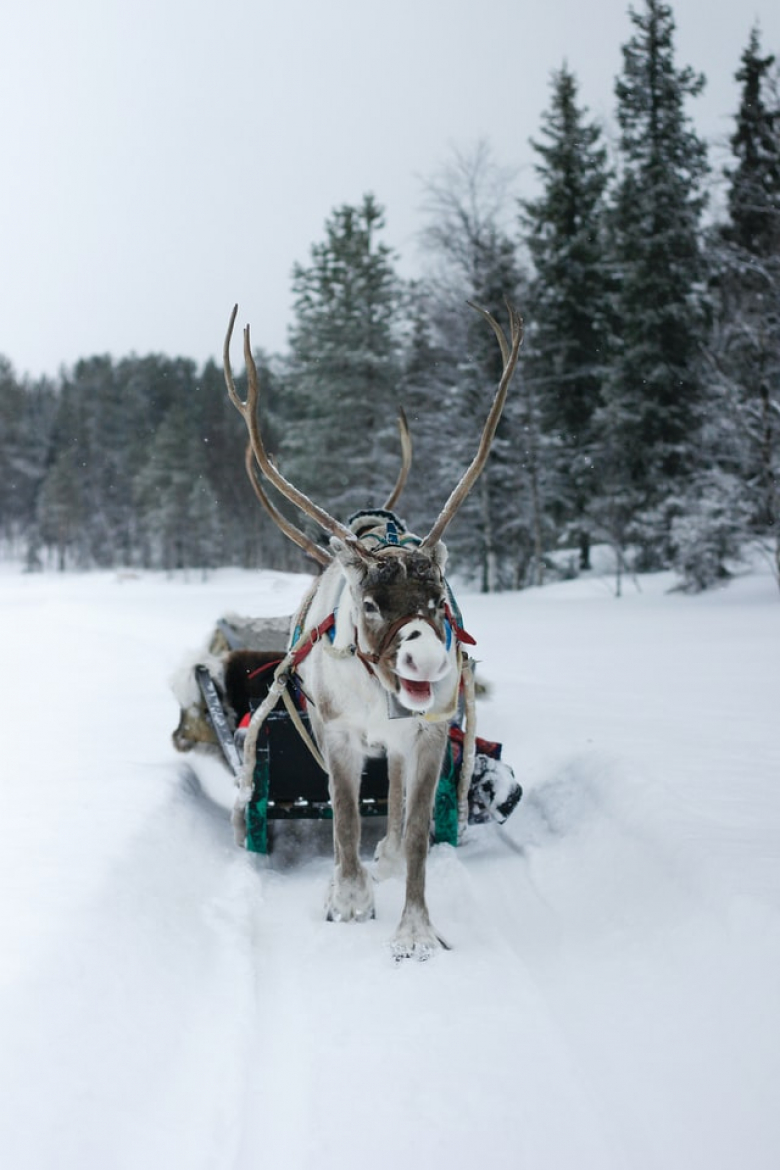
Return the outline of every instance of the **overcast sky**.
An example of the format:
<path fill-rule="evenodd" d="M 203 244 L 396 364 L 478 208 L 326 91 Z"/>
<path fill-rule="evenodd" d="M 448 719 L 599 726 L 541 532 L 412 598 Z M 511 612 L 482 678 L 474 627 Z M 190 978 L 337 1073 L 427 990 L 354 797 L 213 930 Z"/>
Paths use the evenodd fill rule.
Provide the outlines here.
<path fill-rule="evenodd" d="M 0 13 L 0 350 L 21 374 L 50 374 L 90 354 L 164 353 L 202 361 L 219 355 L 230 307 L 238 299 L 241 321 L 251 320 L 254 342 L 272 352 L 284 350 L 291 309 L 290 275 L 293 262 L 305 262 L 332 208 L 372 191 L 387 210 L 386 240 L 403 255 L 401 271 L 414 272 L 423 178 L 433 176 L 457 147 L 466 154 L 481 137 L 489 139 L 496 162 L 517 170 L 516 192 L 533 193 L 533 153 L 528 145 L 550 100 L 550 74 L 566 60 L 580 82 L 580 98 L 594 116 L 614 125 L 613 85 L 632 26 L 625 0 L 267 0 L 5 0 Z M 724 140 L 732 130 L 738 90 L 733 77 L 753 23 L 760 22 L 764 50 L 780 50 L 780 4 L 775 0 L 674 0 L 678 67 L 688 63 L 708 76 L 706 94 L 689 107 L 699 129 L 709 140 Z"/>

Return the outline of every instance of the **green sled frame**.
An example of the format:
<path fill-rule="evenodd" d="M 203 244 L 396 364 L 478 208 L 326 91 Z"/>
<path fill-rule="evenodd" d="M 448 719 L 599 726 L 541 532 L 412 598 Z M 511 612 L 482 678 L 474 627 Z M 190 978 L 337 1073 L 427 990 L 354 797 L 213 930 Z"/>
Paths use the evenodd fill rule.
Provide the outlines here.
<path fill-rule="evenodd" d="M 269 824 L 274 821 L 332 819 L 328 777 L 305 742 L 284 706 L 270 710 L 258 732 L 252 779 L 252 792 L 245 810 L 246 850 L 263 855 L 271 851 Z M 509 766 L 501 758 L 501 744 L 477 738 L 474 768 L 468 793 L 468 824 L 503 823 L 521 800 L 522 790 Z M 456 723 L 450 729 L 433 808 L 431 832 L 434 843 L 459 845 L 458 789 L 463 759 L 463 732 Z M 205 666 L 197 666 L 196 675 L 207 716 L 225 760 L 237 778 L 242 771 L 242 732 L 233 735 L 236 713 L 225 700 Z M 365 759 L 359 801 L 361 817 L 387 816 L 388 781 L 387 762 L 384 754 Z M 298 713 L 308 735 L 312 735 L 306 712 L 299 707 Z"/>

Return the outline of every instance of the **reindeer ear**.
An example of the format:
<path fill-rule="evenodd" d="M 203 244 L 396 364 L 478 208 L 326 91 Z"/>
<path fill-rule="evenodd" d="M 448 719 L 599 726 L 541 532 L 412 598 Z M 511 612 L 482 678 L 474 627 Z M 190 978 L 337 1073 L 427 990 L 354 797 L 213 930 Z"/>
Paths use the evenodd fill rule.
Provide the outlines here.
<path fill-rule="evenodd" d="M 364 570 L 366 557 L 363 549 L 357 540 L 353 542 L 344 541 L 340 537 L 332 536 L 330 540 L 330 547 L 335 557 L 346 571 L 360 572 Z"/>
<path fill-rule="evenodd" d="M 438 566 L 439 570 L 443 573 L 447 561 L 448 553 L 445 545 L 442 541 L 438 541 L 429 552 L 434 563 Z"/>

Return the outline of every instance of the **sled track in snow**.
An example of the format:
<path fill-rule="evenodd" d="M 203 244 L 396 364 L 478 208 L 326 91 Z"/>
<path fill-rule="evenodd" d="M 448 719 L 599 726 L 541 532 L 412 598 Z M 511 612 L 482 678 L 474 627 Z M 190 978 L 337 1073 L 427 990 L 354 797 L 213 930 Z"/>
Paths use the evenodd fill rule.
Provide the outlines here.
<path fill-rule="evenodd" d="M 329 825 L 280 826 L 274 854 L 267 860 L 236 852 L 225 808 L 209 794 L 215 778 L 199 768 L 178 773 L 175 815 L 186 809 L 187 837 L 199 821 L 195 844 L 204 851 L 197 879 L 211 945 L 226 955 L 223 978 L 204 977 L 191 1016 L 206 1011 L 213 1024 L 190 1039 L 188 1064 L 204 1059 L 203 1044 L 218 1020 L 220 1090 L 202 1096 L 195 1136 L 209 1149 L 221 1148 L 219 1167 L 254 1168 L 259 1149 L 268 1163 L 315 1169 L 363 1164 L 367 1150 L 378 1167 L 442 1157 L 489 1159 L 491 1166 L 513 1168 L 524 1151 L 531 1157 L 553 1147 L 561 1164 L 577 1156 L 580 1165 L 609 1166 L 608 1139 L 593 1122 L 591 1104 L 571 1066 L 569 1052 L 515 935 L 519 908 L 511 895 L 525 856 L 507 832 L 492 826 L 474 827 L 464 848 L 434 847 L 428 866 L 432 918 L 454 949 L 425 964 L 393 962 L 388 943 L 402 906 L 403 884 L 395 879 L 376 885 L 377 919 L 361 924 L 328 924 L 323 917 L 324 895 L 332 864 Z M 574 1126 L 553 1136 L 541 1120 L 551 1094 L 565 1106 Z M 472 1086 L 490 1086 L 512 1047 L 521 1052 L 513 1082 L 491 1087 L 489 1103 Z M 377 1149 L 376 1134 L 395 1133 L 392 1150 Z M 382 826 L 366 824 L 364 857 Z M 398 1086 L 407 1105 L 399 1119 Z M 201 885 L 210 879 L 215 887 L 207 897 Z M 154 1154 L 151 1135 L 141 1148 Z"/>

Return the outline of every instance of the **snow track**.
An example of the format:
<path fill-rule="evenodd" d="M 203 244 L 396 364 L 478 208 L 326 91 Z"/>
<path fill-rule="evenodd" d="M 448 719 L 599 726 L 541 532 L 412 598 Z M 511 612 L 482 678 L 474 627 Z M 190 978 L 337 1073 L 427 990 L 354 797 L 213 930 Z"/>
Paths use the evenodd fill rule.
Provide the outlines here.
<path fill-rule="evenodd" d="M 245 858 L 230 851 L 229 833 L 188 790 L 177 789 L 171 776 L 159 779 L 173 788 L 169 800 L 119 858 L 96 899 L 73 920 L 72 929 L 41 967 L 3 1001 L 2 1095 L 0 1132 L 16 1131 L 16 1143 L 2 1164 L 23 1170 L 48 1167 L 53 1149 L 60 1167 L 219 1167 L 239 1126 L 242 1093 L 250 1058 L 248 1039 L 254 1015 L 254 975 L 249 912 L 256 883 Z"/>
<path fill-rule="evenodd" d="M 394 964 L 387 945 L 400 915 L 404 888 L 398 880 L 376 886 L 377 920 L 359 925 L 325 923 L 322 907 L 330 869 L 330 828 L 326 823 L 280 827 L 270 861 L 236 851 L 229 824 L 230 780 L 207 758 L 185 765 L 164 747 L 177 715 L 164 680 L 222 610 L 284 612 L 302 591 L 295 578 L 219 574 L 208 586 L 147 579 L 120 586 L 109 577 L 20 580 L 0 575 L 1 613 L 25 615 L 1 631 L 25 684 L 6 694 L 0 856 L 2 900 L 0 978 L 0 1165 L 15 1170 L 252 1170 L 261 1165 L 297 1170 L 479 1165 L 516 1170 L 774 1170 L 780 1156 L 780 988 L 780 757 L 776 734 L 778 609 L 771 583 L 753 577 L 710 599 L 669 598 L 652 585 L 619 603 L 580 584 L 503 599 L 468 598 L 468 620 L 493 675 L 494 691 L 481 713 L 485 733 L 502 739 L 527 793 L 508 825 L 475 827 L 462 848 L 436 847 L 429 861 L 429 902 L 434 923 L 453 948 L 425 964 Z M 40 662 L 59 684 L 51 707 L 40 703 Z M 364 821 L 365 855 L 369 857 L 380 826 Z"/>
<path fill-rule="evenodd" d="M 481 1157 L 498 1168 L 524 1165 L 524 1152 L 535 1163 L 544 1150 L 562 1166 L 576 1157 L 579 1165 L 607 1165 L 599 1135 L 593 1135 L 580 1081 L 572 1075 L 566 1049 L 521 956 L 492 925 L 480 929 L 485 913 L 484 898 L 453 851 L 443 846 L 432 853 L 430 876 L 433 918 L 457 948 L 425 965 L 392 963 L 387 944 L 401 910 L 402 887 L 394 882 L 377 889 L 377 920 L 363 925 L 327 924 L 320 913 L 330 863 L 317 860 L 295 874 L 267 875 L 258 928 L 259 1049 L 249 1096 L 256 1102 L 253 1125 L 247 1125 L 243 1165 L 250 1166 L 252 1152 L 262 1147 L 270 1163 L 310 1168 L 360 1164 L 368 1156 L 374 1166 L 427 1165 L 439 1159 L 464 1166 Z M 546 1102 L 554 1098 L 567 1113 L 569 1125 L 550 1134 Z"/>

